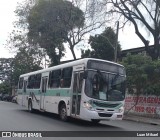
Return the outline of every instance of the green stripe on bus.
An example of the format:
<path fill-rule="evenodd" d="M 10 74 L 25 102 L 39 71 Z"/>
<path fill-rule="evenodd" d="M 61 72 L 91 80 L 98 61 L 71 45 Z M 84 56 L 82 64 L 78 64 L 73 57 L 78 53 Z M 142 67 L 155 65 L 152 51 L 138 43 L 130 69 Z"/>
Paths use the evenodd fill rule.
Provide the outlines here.
<path fill-rule="evenodd" d="M 71 90 L 69 89 L 50 89 L 45 92 L 47 93 L 44 93 L 46 97 L 47 96 L 60 96 L 67 97 L 71 97 Z M 23 95 L 29 95 L 34 93 L 34 95 L 41 95 L 41 94 L 40 90 L 36 89 L 35 90 L 33 89 L 28 89 L 25 94 L 23 91 Z"/>

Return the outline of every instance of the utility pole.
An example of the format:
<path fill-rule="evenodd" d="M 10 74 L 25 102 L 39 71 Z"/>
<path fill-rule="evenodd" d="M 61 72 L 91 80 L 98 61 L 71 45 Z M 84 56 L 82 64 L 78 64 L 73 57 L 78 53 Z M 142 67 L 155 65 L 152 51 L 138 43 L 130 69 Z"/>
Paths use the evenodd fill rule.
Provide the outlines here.
<path fill-rule="evenodd" d="M 117 21 L 117 28 L 116 35 L 116 39 L 115 52 L 114 51 L 115 55 L 115 62 L 117 62 L 117 54 L 118 42 L 118 38 L 119 26 L 119 21 Z"/>

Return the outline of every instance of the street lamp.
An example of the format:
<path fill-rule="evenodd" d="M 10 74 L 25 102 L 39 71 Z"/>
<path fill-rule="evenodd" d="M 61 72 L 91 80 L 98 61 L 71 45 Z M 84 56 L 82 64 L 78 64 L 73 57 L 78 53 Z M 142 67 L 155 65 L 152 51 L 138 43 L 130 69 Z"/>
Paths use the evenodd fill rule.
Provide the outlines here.
<path fill-rule="evenodd" d="M 116 40 L 115 53 L 115 62 L 117 62 L 117 54 L 118 42 L 118 38 L 119 26 L 119 21 L 117 21 L 117 27 L 116 36 Z"/>

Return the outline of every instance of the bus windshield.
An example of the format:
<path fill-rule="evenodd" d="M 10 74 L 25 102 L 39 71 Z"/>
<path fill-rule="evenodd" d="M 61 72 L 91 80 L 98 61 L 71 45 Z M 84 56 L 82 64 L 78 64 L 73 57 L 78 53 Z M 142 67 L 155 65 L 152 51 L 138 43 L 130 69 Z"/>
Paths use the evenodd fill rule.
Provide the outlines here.
<path fill-rule="evenodd" d="M 125 97 L 125 76 L 123 76 L 117 73 L 116 74 L 110 73 L 102 72 L 98 70 L 99 71 L 88 70 L 87 78 L 85 84 L 85 94 L 90 97 L 95 99 L 109 101 L 123 101 Z"/>

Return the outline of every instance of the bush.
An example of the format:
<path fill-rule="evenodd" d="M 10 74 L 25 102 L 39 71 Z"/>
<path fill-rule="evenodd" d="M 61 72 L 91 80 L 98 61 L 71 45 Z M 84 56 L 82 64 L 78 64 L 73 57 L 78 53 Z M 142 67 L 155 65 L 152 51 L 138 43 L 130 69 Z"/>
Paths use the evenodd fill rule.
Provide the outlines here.
<path fill-rule="evenodd" d="M 131 91 L 136 91 L 131 93 L 134 94 L 138 94 L 136 95 L 145 94 L 160 95 L 160 60 L 151 61 L 153 60 L 148 56 L 143 54 L 139 54 L 135 55 L 128 54 L 122 61 L 122 64 L 126 67 L 127 79 L 127 86 L 130 92 Z"/>

